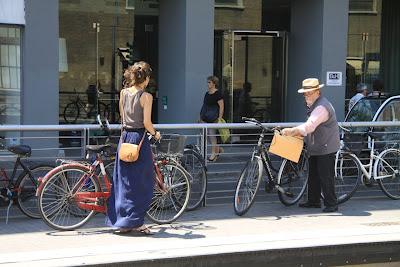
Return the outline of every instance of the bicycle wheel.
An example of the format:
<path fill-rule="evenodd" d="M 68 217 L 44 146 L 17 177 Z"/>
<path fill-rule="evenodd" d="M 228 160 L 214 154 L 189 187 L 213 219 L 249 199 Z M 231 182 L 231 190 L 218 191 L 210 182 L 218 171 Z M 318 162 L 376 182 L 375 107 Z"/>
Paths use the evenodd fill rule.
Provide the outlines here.
<path fill-rule="evenodd" d="M 163 189 L 156 182 L 154 190 L 154 193 L 147 215 L 150 220 L 158 224 L 170 223 L 179 218 L 186 208 L 190 197 L 190 183 L 185 170 L 175 163 L 170 162 L 159 167 L 163 178 Z"/>
<path fill-rule="evenodd" d="M 361 177 L 362 176 L 361 169 L 357 160 L 353 155 L 346 153 L 341 153 L 339 150 L 336 161 L 335 180 L 335 191 L 337 198 L 338 205 L 346 201 L 351 198 L 358 188 Z"/>
<path fill-rule="evenodd" d="M 63 114 L 65 122 L 70 123 L 75 123 L 79 117 L 80 111 L 78 104 L 74 102 L 67 104 L 65 108 L 64 109 L 64 114 Z"/>
<path fill-rule="evenodd" d="M 192 149 L 185 149 L 183 156 L 181 160 L 182 161 L 182 165 L 186 170 L 189 174 L 190 187 L 191 187 L 190 197 L 187 209 L 189 211 L 193 210 L 199 207 L 204 200 L 207 188 L 207 177 L 206 168 L 202 156 L 197 152 Z"/>
<path fill-rule="evenodd" d="M 396 149 L 387 149 L 380 153 L 374 165 L 374 177 L 378 182 L 381 189 L 389 198 L 397 200 L 400 199 L 400 150 Z"/>
<path fill-rule="evenodd" d="M 278 190 L 278 196 L 280 200 L 284 205 L 288 206 L 293 205 L 299 201 L 303 195 L 307 186 L 308 176 L 309 173 L 308 158 L 304 149 L 297 164 L 296 163 L 286 159 L 284 159 L 280 167 L 278 174 L 277 183 L 283 191 Z"/>
<path fill-rule="evenodd" d="M 76 164 L 58 166 L 43 186 L 39 193 L 38 200 L 39 210 L 42 217 L 46 224 L 55 229 L 60 230 L 73 230 L 85 224 L 96 212 L 92 210 L 81 209 L 78 205 L 75 199 L 76 193 L 83 192 L 101 192 L 101 188 L 96 176 L 90 174 L 88 167 Z M 70 192 L 74 187 L 78 188 L 77 192 Z"/>
<path fill-rule="evenodd" d="M 41 217 L 39 212 L 36 194 L 36 190 L 38 185 L 38 181 L 39 177 L 43 177 L 50 171 L 55 167 L 48 165 L 39 165 L 29 169 L 31 173 L 24 171 L 18 178 L 16 182 L 16 187 L 18 188 L 17 201 L 18 206 L 23 213 L 29 217 L 37 219 Z"/>
<path fill-rule="evenodd" d="M 241 216 L 245 214 L 249 209 L 253 203 L 256 195 L 259 188 L 263 170 L 262 161 L 259 156 L 253 156 L 252 159 L 247 162 L 239 177 L 236 187 L 234 198 L 234 210 L 237 215 Z"/>

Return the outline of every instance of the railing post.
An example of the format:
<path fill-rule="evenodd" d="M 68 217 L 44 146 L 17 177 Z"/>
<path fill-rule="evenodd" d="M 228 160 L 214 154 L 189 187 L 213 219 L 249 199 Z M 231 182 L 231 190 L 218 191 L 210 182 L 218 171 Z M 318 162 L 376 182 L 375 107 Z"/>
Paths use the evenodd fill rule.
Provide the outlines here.
<path fill-rule="evenodd" d="M 89 133 L 89 129 L 85 129 L 87 128 L 83 129 L 83 140 L 82 144 L 83 144 L 81 151 L 82 157 L 80 157 L 84 159 L 86 157 L 85 153 L 87 141 L 87 137 L 88 139 L 90 135 Z"/>
<path fill-rule="evenodd" d="M 201 150 L 206 167 L 207 165 L 207 128 L 205 127 L 203 128 L 202 129 L 202 139 Z"/>

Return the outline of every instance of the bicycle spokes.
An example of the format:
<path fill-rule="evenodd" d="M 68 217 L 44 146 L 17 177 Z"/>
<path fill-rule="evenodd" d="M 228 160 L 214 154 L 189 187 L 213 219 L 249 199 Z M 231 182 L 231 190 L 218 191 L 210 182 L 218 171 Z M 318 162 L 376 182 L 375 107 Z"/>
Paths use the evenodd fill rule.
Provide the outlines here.
<path fill-rule="evenodd" d="M 150 207 L 147 213 L 150 219 L 158 223 L 169 223 L 177 219 L 184 210 L 188 202 L 190 193 L 190 187 L 188 179 L 184 169 L 183 169 L 177 165 L 171 164 L 160 165 L 159 173 L 162 175 L 162 185 L 160 185 L 161 181 L 157 179 L 158 181 L 155 185 L 154 193 Z"/>

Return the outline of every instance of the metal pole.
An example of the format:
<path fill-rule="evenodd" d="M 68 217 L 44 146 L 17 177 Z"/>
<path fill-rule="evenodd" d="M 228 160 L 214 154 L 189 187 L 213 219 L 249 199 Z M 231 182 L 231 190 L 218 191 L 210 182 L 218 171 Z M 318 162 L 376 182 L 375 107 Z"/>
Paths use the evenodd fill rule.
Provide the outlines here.
<path fill-rule="evenodd" d="M 95 29 L 96 33 L 96 108 L 97 114 L 100 114 L 99 107 L 99 81 L 98 77 L 99 69 L 99 37 L 100 27 L 100 23 L 96 22 L 94 23 L 93 24 L 93 28 Z"/>

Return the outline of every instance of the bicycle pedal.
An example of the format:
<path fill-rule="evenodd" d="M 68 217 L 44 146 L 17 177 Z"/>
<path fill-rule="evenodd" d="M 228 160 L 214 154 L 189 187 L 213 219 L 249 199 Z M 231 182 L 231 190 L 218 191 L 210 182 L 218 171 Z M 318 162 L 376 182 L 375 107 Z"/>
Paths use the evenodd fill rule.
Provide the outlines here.
<path fill-rule="evenodd" d="M 374 185 L 374 181 L 371 179 L 372 180 L 368 180 L 363 174 L 362 179 L 362 183 L 367 187 L 372 187 Z"/>

